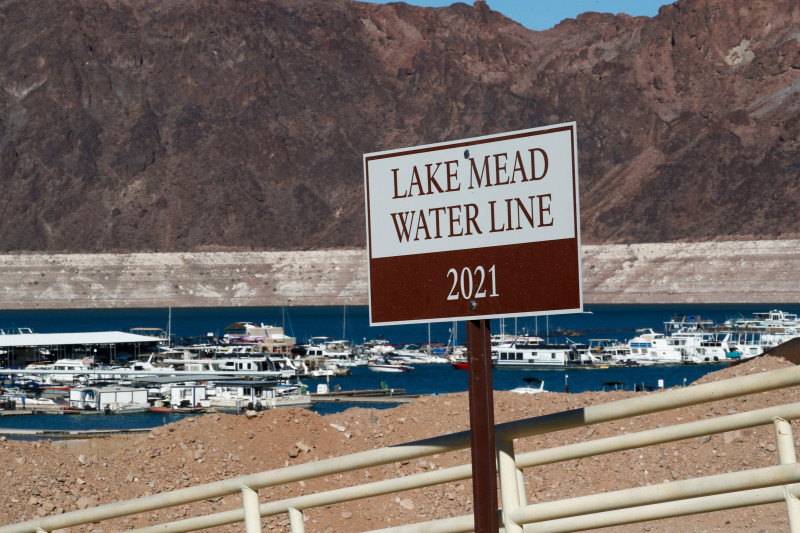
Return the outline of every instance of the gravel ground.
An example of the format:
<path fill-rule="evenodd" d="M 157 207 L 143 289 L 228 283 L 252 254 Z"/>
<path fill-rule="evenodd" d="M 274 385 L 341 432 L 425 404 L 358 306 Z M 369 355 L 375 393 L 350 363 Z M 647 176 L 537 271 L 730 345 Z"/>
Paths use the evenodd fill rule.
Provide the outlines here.
<path fill-rule="evenodd" d="M 25 441 L 0 439 L 0 494 L 4 494 L 0 512 L 0 523 L 5 524 L 248 474 L 469 429 L 468 396 L 464 393 L 419 398 L 412 403 L 387 410 L 355 408 L 325 417 L 303 409 L 281 409 L 252 416 L 208 414 L 158 428 L 147 434 L 76 441 Z M 525 474 L 528 503 L 533 503 L 779 464 L 772 427 L 744 430 L 528 469 Z M 305 511 L 308 533 L 357 532 L 473 512 L 470 480 Z M 758 395 L 519 440 L 515 450 L 522 452 L 766 407 L 796 399 L 798 388 Z M 789 529 L 784 504 L 769 505 L 619 527 L 612 531 L 712 532 L 777 532 Z M 468 450 L 260 490 L 261 502 L 468 463 Z M 495 419 L 499 423 L 647 394 L 624 391 L 525 395 L 495 391 Z M 90 525 L 75 531 L 117 531 L 236 508 L 242 500 L 236 495 Z M 704 376 L 699 383 L 789 366 L 783 358 L 763 357 Z M 262 519 L 264 531 L 290 531 L 286 515 Z M 242 531 L 242 524 L 217 530 Z"/>

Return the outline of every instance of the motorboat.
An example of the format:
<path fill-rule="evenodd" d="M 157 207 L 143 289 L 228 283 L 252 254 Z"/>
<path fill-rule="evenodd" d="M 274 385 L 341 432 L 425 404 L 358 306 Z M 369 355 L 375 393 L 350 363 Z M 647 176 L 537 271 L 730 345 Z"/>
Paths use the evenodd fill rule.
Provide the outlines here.
<path fill-rule="evenodd" d="M 226 332 L 221 340 L 227 344 L 256 344 L 269 346 L 268 352 L 277 353 L 281 353 L 288 352 L 291 346 L 295 344 L 296 338 L 286 335 L 283 328 L 279 326 L 263 324 L 257 325 L 251 322 L 237 322 L 230 325 L 225 328 Z"/>
<path fill-rule="evenodd" d="M 367 365 L 368 359 L 357 354 L 352 343 L 346 340 L 332 340 L 327 337 L 321 337 L 319 336 L 310 338 L 307 344 L 302 347 L 304 355 L 309 356 L 319 356 L 329 358 L 339 366 L 345 367 L 362 366 Z"/>
<path fill-rule="evenodd" d="M 371 371 L 378 372 L 389 372 L 396 373 L 413 371 L 415 367 L 406 364 L 391 362 L 385 359 L 383 362 L 375 361 L 370 361 L 367 366 Z"/>
<path fill-rule="evenodd" d="M 96 376 L 97 372 L 97 368 L 88 360 L 74 359 L 59 359 L 52 363 L 33 363 L 26 366 L 25 371 L 30 374 L 41 377 L 43 382 L 47 384 L 72 384 L 76 382 L 84 380 L 90 375 Z"/>
<path fill-rule="evenodd" d="M 304 357 L 299 357 L 290 361 L 292 365 L 296 368 L 297 377 L 310 378 L 318 378 L 338 376 L 350 375 L 352 371 L 347 367 L 342 367 L 338 365 L 337 360 L 319 356 L 308 356 Z"/>
<path fill-rule="evenodd" d="M 669 337 L 662 333 L 658 333 L 648 328 L 635 337 L 628 341 L 627 345 L 630 351 L 628 361 L 633 361 L 641 365 L 654 364 L 680 364 L 684 362 L 684 352 L 680 344 L 674 338 Z"/>
<path fill-rule="evenodd" d="M 527 384 L 510 390 L 512 392 L 522 394 L 535 394 L 545 392 L 544 387 L 544 383 L 541 379 L 533 377 L 527 377 L 522 379 Z M 533 385 L 538 383 L 538 387 Z"/>
<path fill-rule="evenodd" d="M 593 358 L 597 358 L 600 364 L 613 364 L 630 359 L 630 349 L 627 344 L 616 339 L 589 339 L 588 346 L 589 353 Z"/>
<path fill-rule="evenodd" d="M 129 414 L 149 412 L 152 407 L 148 404 L 144 404 L 132 402 L 123 404 L 107 405 L 104 409 L 105 414 Z"/>
<path fill-rule="evenodd" d="M 8 391 L 0 396 L 0 409 L 11 410 L 32 410 L 58 410 L 60 406 L 53 399 L 34 396 L 29 395 L 23 392 L 17 391 Z"/>

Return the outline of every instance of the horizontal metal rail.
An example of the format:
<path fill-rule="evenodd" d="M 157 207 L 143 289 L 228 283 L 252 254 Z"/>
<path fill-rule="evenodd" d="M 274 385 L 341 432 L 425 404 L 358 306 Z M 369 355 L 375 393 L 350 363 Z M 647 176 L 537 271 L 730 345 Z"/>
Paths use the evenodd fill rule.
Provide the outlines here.
<path fill-rule="evenodd" d="M 562 533 L 617 526 L 639 522 L 705 513 L 780 502 L 784 500 L 784 487 L 777 486 L 702 497 L 686 500 L 648 505 L 628 509 L 609 511 L 537 523 L 523 527 L 526 533 Z"/>
<path fill-rule="evenodd" d="M 792 484 L 800 481 L 800 464 L 795 463 L 790 465 L 781 465 L 659 484 L 542 503 L 520 507 L 511 511 L 510 516 L 516 524 L 530 524 L 535 522 L 588 514 L 698 497 L 780 485 Z"/>
<path fill-rule="evenodd" d="M 470 447 L 469 432 L 465 431 L 410 443 L 259 473 L 92 508 L 0 527 L 0 533 L 48 531 L 146 512 L 240 492 L 246 487 L 252 490 L 392 463 Z M 498 442 L 617 420 L 667 410 L 800 385 L 800 366 L 783 369 L 685 388 L 675 389 L 613 402 L 496 425 L 496 438 Z M 529 454 L 523 454 L 517 462 L 520 468 L 530 464 L 542 464 L 560 460 L 557 455 L 583 453 L 568 446 L 562 449 L 544 450 L 530 453 L 544 455 L 531 459 Z M 188 525 L 184 521 L 147 528 L 140 531 L 188 531 L 169 527 L 178 524 Z M 608 447 L 607 438 L 582 444 Z M 659 438 L 655 432 L 674 428 L 660 428 L 643 434 L 651 433 L 649 439 Z M 359 487 L 352 487 L 352 494 L 338 494 L 352 500 Z M 216 514 L 189 520 L 216 520 Z M 244 521 L 244 510 L 239 510 L 235 521 Z M 703 421 L 705 428 L 704 434 L 710 433 L 709 421 Z M 309 495 L 323 501 L 327 499 L 324 494 Z M 610 439 L 628 440 L 631 434 Z M 791 413 L 782 413 L 783 418 L 795 418 Z M 448 474 L 462 476 L 471 470 Z M 263 504 L 258 508 L 261 514 L 263 508 L 272 504 Z M 605 453 L 599 448 L 592 453 Z M 403 482 L 404 477 L 393 481 Z M 742 413 L 731 417 L 750 414 Z M 227 518 L 234 518 L 233 512 Z"/>
<path fill-rule="evenodd" d="M 800 419 L 800 402 L 786 405 L 767 408 L 710 419 L 590 441 L 519 454 L 516 458 L 517 468 L 525 468 L 663 443 L 769 424 L 777 417 L 789 420 Z M 465 464 L 454 467 L 411 475 L 261 504 L 259 508 L 261 516 L 272 516 L 285 513 L 291 508 L 302 510 L 371 497 L 468 479 L 472 476 L 471 464 Z M 161 525 L 137 529 L 130 533 L 179 533 L 240 522 L 244 519 L 244 512 L 241 508 L 201 517 L 192 518 Z"/>
<path fill-rule="evenodd" d="M 784 487 L 776 486 L 664 503 L 648 505 L 627 509 L 602 512 L 529 524 L 524 527 L 525 533 L 564 533 L 609 527 L 660 519 L 733 509 L 750 506 L 778 503 L 784 500 Z M 373 530 L 368 533 L 453 533 L 472 532 L 474 528 L 473 515 L 462 516 L 420 523 Z M 794 496 L 800 496 L 800 490 L 793 489 Z"/>

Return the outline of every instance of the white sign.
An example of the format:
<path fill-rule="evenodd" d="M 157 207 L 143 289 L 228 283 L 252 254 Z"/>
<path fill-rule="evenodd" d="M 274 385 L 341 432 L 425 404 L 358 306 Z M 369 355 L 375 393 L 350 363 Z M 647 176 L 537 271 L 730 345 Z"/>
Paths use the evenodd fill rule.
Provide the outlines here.
<path fill-rule="evenodd" d="M 576 237 L 575 214 L 578 204 L 572 178 L 574 171 L 572 129 L 557 130 L 545 135 L 525 136 L 534 130 L 492 136 L 451 143 L 444 143 L 365 155 L 366 186 L 369 193 L 367 200 L 371 258 L 376 258 L 468 249 L 526 242 L 537 242 Z"/>
<path fill-rule="evenodd" d="M 405 323 L 575 312 L 582 310 L 576 125 L 569 123 L 520 131 L 364 155 L 371 324 Z"/>

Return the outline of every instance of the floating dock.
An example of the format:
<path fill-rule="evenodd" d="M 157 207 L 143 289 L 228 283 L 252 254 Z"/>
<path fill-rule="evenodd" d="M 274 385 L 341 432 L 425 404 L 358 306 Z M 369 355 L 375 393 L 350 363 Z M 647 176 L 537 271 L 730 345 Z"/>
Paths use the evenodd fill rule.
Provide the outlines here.
<path fill-rule="evenodd" d="M 346 391 L 338 390 L 322 393 L 310 393 L 313 403 L 342 403 L 365 404 L 399 404 L 408 403 L 419 397 L 419 395 L 405 395 L 405 389 L 370 389 L 366 390 Z"/>
<path fill-rule="evenodd" d="M 0 428 L 0 436 L 16 438 L 30 438 L 45 439 L 49 438 L 60 439 L 80 439 L 106 437 L 118 435 L 149 433 L 153 428 L 129 429 L 108 429 L 86 430 L 44 430 L 22 429 Z"/>

